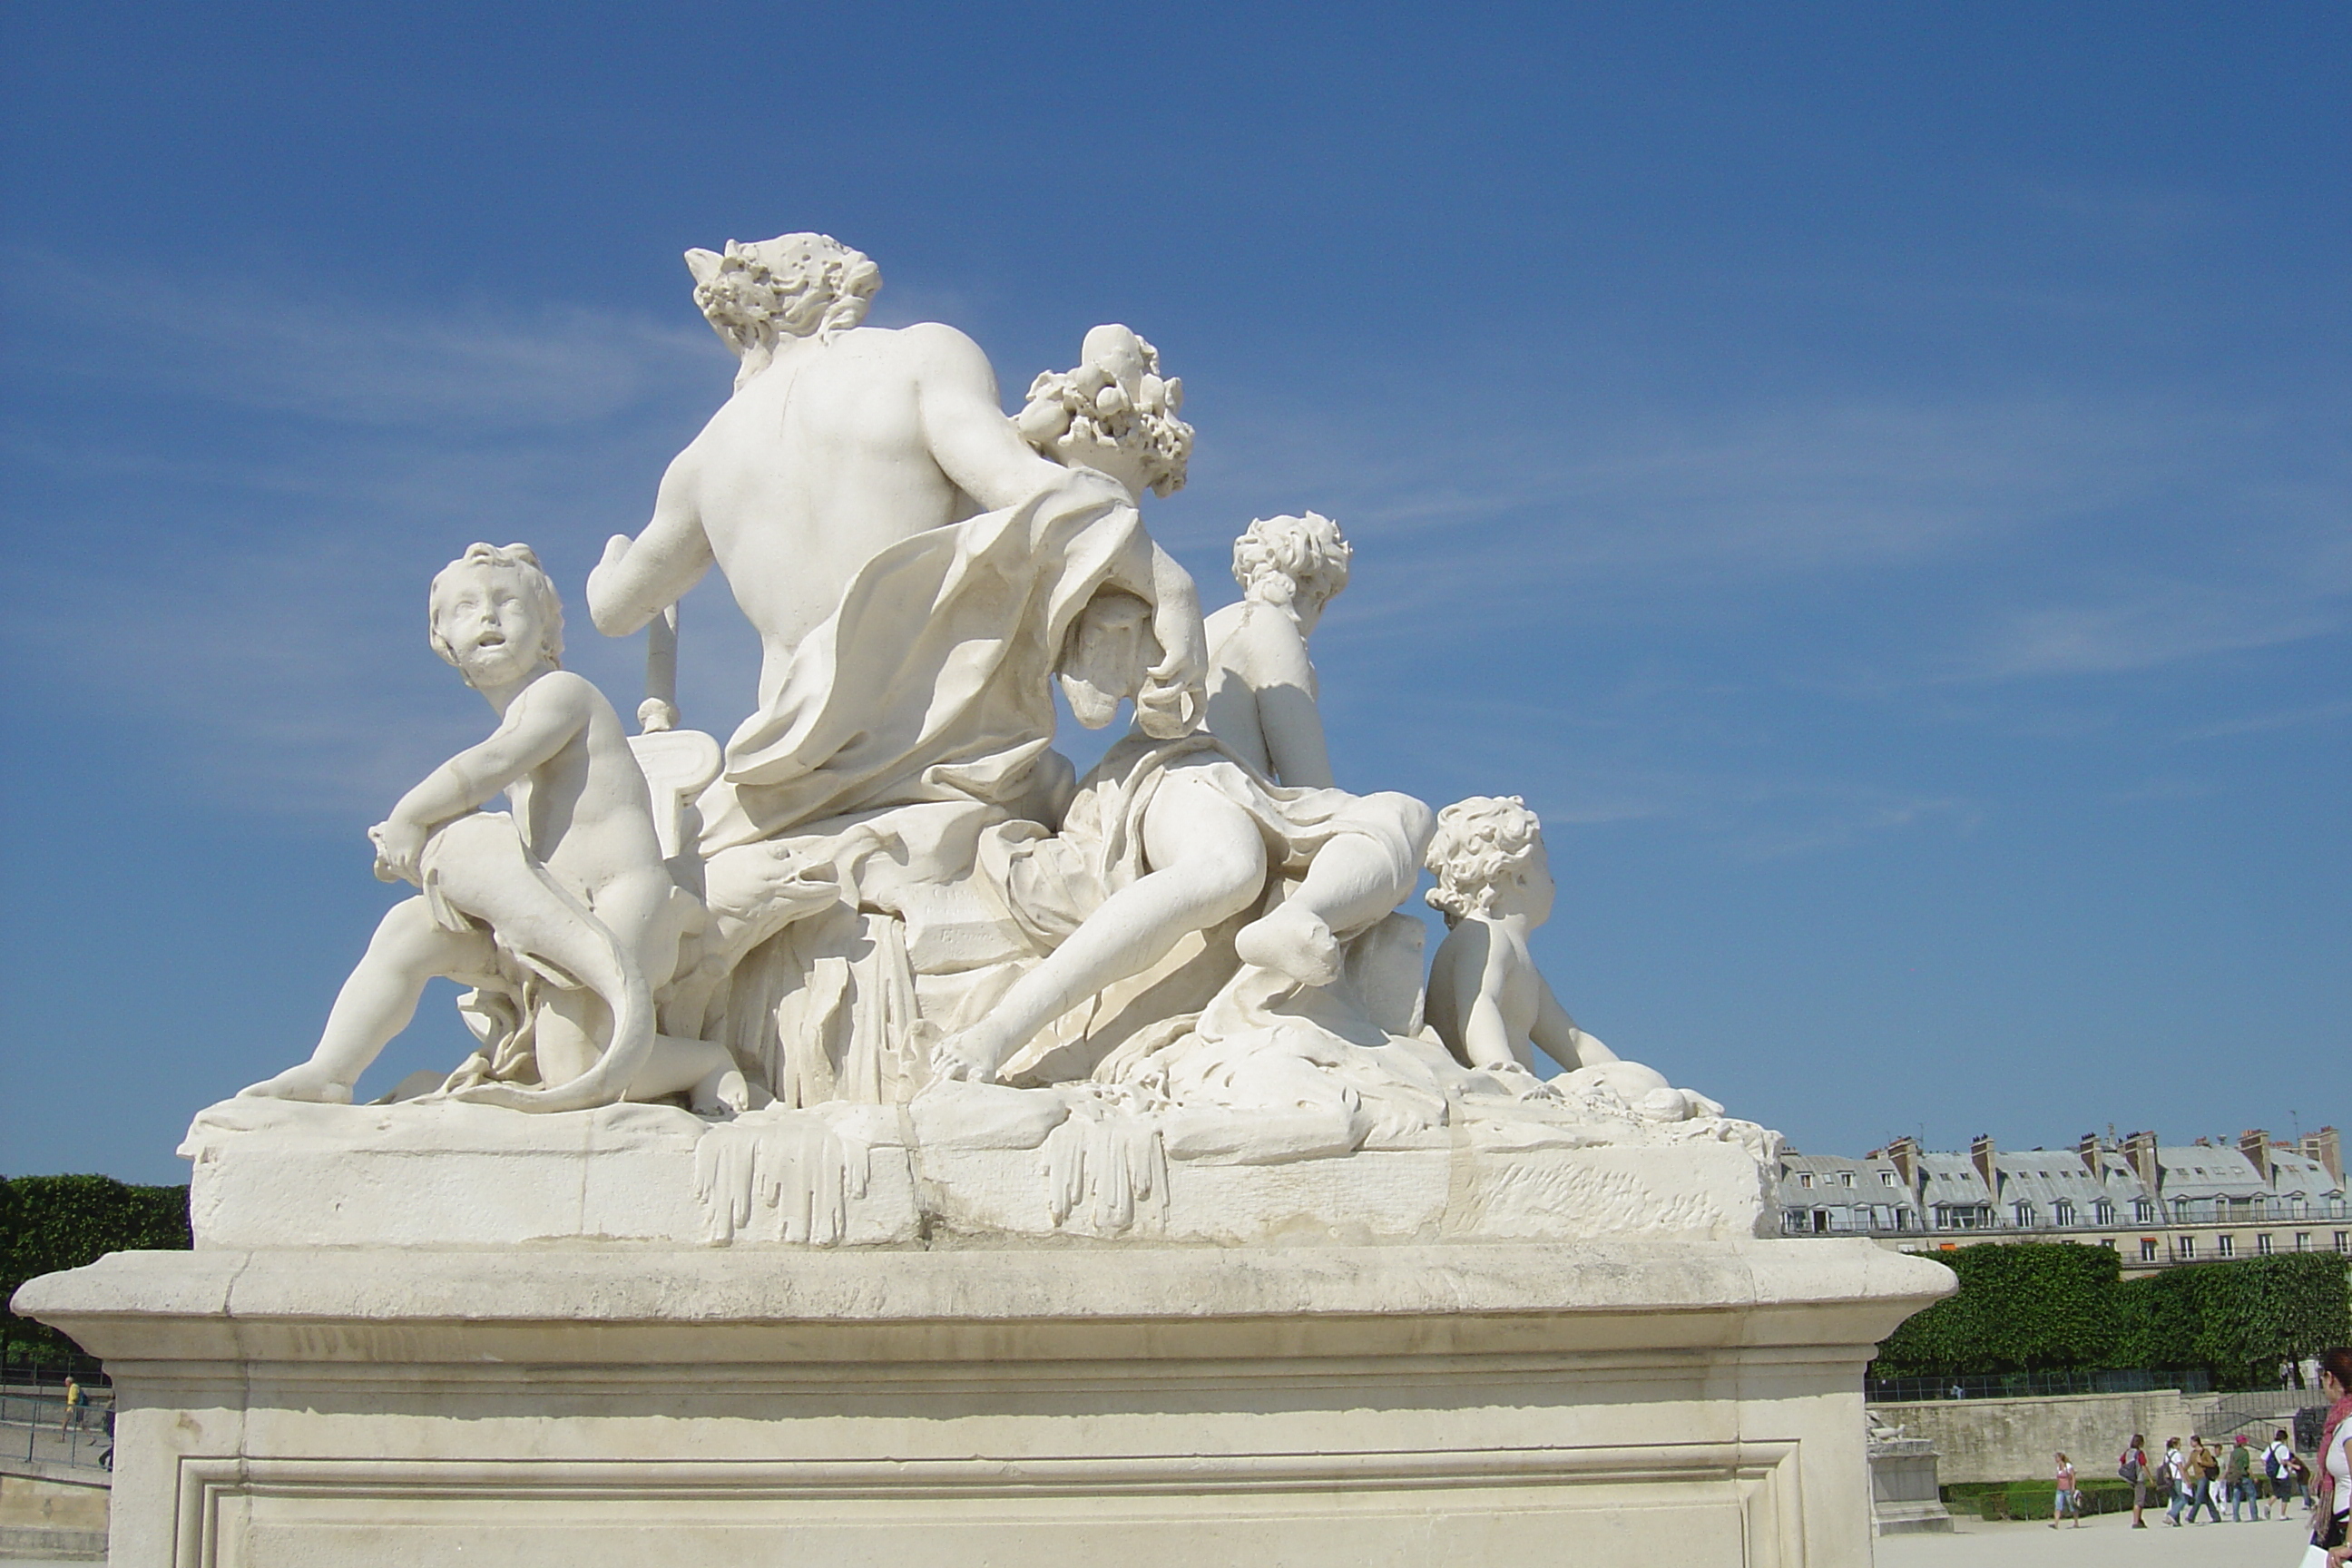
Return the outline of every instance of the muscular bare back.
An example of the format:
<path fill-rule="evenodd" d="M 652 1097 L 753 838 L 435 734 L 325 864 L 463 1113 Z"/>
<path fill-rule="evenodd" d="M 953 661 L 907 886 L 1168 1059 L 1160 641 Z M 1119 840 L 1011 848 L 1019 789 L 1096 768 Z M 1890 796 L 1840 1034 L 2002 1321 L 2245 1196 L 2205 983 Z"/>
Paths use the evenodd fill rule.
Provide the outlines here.
<path fill-rule="evenodd" d="M 916 533 L 988 509 L 1014 505 L 1067 475 L 1029 447 L 1000 408 L 994 376 L 979 347 L 956 329 L 928 323 L 899 330 L 854 329 L 831 340 L 792 340 L 720 409 L 665 475 L 653 520 L 637 541 L 616 540 L 588 585 L 591 612 L 602 631 L 625 635 L 684 592 L 716 562 L 766 649 L 762 698 L 802 638 L 833 611 L 850 578 L 881 549 Z"/>

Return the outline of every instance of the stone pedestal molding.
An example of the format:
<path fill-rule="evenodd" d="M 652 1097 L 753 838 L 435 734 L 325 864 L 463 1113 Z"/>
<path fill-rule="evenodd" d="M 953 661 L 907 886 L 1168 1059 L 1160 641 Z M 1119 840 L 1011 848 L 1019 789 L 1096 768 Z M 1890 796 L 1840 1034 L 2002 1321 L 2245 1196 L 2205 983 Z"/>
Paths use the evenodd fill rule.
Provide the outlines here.
<path fill-rule="evenodd" d="M 1865 1242 L 1738 1239 L 1227 1248 L 1083 1243 L 920 1250 L 550 1245 L 497 1249 L 326 1247 L 125 1254 L 26 1285 L 15 1303 L 106 1359 L 121 1398 L 112 1549 L 115 1568 L 494 1563 L 512 1568 L 585 1568 L 606 1563 L 961 1565 L 1553 1563 L 1865 1568 L 1872 1525 L 1860 1374 L 1878 1339 L 1951 1285 L 1947 1270 Z"/>

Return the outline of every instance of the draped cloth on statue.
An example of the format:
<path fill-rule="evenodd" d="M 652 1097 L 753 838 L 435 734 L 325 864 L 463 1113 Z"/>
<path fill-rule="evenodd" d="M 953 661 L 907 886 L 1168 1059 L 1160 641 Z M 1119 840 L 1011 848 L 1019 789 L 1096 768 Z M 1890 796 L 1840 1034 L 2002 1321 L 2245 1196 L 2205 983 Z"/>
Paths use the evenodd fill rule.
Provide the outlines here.
<path fill-rule="evenodd" d="M 974 801 L 1000 817 L 1049 817 L 1067 786 L 1067 766 L 1050 749 L 1055 721 L 1049 679 L 1067 627 L 1119 561 L 1142 546 L 1140 518 L 1123 494 L 1093 474 L 1076 473 L 1023 504 L 923 531 L 879 551 L 851 580 L 835 612 L 798 646 L 782 681 L 729 742 L 724 773 L 703 800 L 703 854 L 772 838 L 804 824 L 922 802 Z"/>
<path fill-rule="evenodd" d="M 1395 795 L 1356 796 L 1336 788 L 1296 788 L 1269 784 L 1206 731 L 1166 742 L 1133 732 L 1118 742 L 1079 784 L 1055 836 L 1018 820 L 993 826 L 982 835 L 978 856 L 982 885 L 1041 952 L 1052 951 L 1113 893 L 1145 874 L 1142 820 L 1160 786 L 1174 773 L 1204 782 L 1251 816 L 1267 845 L 1269 866 L 1277 880 L 1303 877 L 1315 854 L 1338 834 L 1357 834 L 1382 848 L 1400 880 L 1409 885 L 1427 842 Z"/>

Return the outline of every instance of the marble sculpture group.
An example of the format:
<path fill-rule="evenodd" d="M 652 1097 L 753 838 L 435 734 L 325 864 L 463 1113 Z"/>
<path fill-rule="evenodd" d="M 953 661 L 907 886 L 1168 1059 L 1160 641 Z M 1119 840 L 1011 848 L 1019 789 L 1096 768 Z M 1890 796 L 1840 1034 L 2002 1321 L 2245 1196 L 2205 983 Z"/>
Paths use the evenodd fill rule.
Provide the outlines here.
<path fill-rule="evenodd" d="M 697 305 L 741 361 L 731 396 L 667 469 L 644 530 L 611 539 L 584 588 L 589 618 L 607 637 L 650 629 L 649 687 L 635 735 L 596 686 L 564 668 L 561 596 L 528 546 L 475 543 L 432 581 L 429 641 L 497 715 L 489 736 L 436 768 L 372 830 L 378 876 L 418 889 L 386 914 L 308 1058 L 199 1117 L 192 1145 L 252 1136 L 334 1137 L 339 1115 L 413 1120 L 514 1115 L 660 1102 L 701 1121 L 703 1184 L 723 1165 L 750 1184 L 814 1139 L 845 1159 L 887 1107 L 902 1143 L 1035 1152 L 1042 1180 L 1080 1127 L 1097 1166 L 1125 1163 L 1118 1216 L 1185 1163 L 1263 1165 L 1471 1142 L 1504 1152 L 1727 1143 L 1761 1166 L 1773 1136 L 1580 1032 L 1537 969 L 1527 943 L 1555 896 L 1538 820 L 1517 797 L 1473 797 L 1435 811 L 1406 794 L 1345 790 L 1332 776 L 1308 647 L 1319 616 L 1348 582 L 1351 546 L 1317 513 L 1251 521 L 1233 550 L 1241 600 L 1203 617 L 1195 584 L 1147 531 L 1143 499 L 1181 488 L 1194 434 L 1156 348 L 1123 325 L 1093 328 L 1073 369 L 1039 374 L 1011 418 L 979 346 L 948 325 L 863 326 L 879 268 L 827 236 L 803 234 L 688 254 Z M 676 602 L 715 565 L 763 642 L 757 704 L 727 742 L 680 725 L 675 697 Z M 449 1075 L 404 1084 L 387 1106 L 350 1107 L 360 1074 L 408 1023 L 432 977 L 457 979 L 478 1050 Z M 1057 684 L 1078 723 L 1101 730 L 1129 707 L 1130 728 L 1083 777 L 1054 746 Z M 1423 978 L 1423 923 L 1402 910 L 1425 866 L 1450 930 Z M 830 1239 L 841 1222 L 777 1234 Z"/>

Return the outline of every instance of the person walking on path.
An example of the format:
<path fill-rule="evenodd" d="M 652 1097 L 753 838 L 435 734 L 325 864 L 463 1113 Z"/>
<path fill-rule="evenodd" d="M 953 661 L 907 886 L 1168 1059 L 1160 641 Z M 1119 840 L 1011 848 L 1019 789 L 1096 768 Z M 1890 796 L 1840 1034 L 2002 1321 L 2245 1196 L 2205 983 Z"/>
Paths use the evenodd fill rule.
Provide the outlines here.
<path fill-rule="evenodd" d="M 2198 1508 L 2202 1507 L 2208 1510 L 2211 1522 L 2222 1522 L 2213 1493 L 2214 1483 L 2220 1468 L 2217 1457 L 2200 1434 L 2192 1433 L 2187 1468 L 2192 1490 L 2188 1510 L 2189 1523 L 2195 1524 Z"/>
<path fill-rule="evenodd" d="M 85 1405 L 86 1394 L 77 1379 L 69 1374 L 65 1383 L 65 1396 L 60 1429 L 61 1436 L 80 1426 Z"/>
<path fill-rule="evenodd" d="M 2244 1435 L 2240 1433 L 2227 1450 L 2222 1475 L 2224 1489 L 2231 1503 L 2231 1522 L 2242 1522 L 2260 1518 L 2256 1512 L 2252 1463 L 2252 1452 Z"/>
<path fill-rule="evenodd" d="M 2187 1506 L 2189 1491 L 2187 1468 L 2187 1457 L 2181 1449 L 2179 1437 L 2174 1436 L 2167 1438 L 2161 1462 L 2163 1478 L 2169 1495 L 2167 1521 L 2171 1526 L 2179 1527 L 2181 1510 Z"/>
<path fill-rule="evenodd" d="M 2298 1492 L 2294 1472 L 2294 1456 L 2286 1429 L 2274 1430 L 2273 1439 L 2263 1451 L 2263 1466 L 2270 1494 L 2270 1501 L 2264 1504 L 2265 1518 L 2269 1516 L 2271 1507 L 2273 1502 L 2277 1518 L 2288 1518 L 2288 1502 Z"/>
<path fill-rule="evenodd" d="M 2130 1484 L 2132 1492 L 2132 1529 L 2146 1529 L 2147 1525 L 2142 1516 L 2147 1500 L 2150 1479 L 2148 1459 L 2144 1447 L 2144 1435 L 2135 1432 L 2119 1461 L 2119 1475 Z"/>
<path fill-rule="evenodd" d="M 2055 1489 L 2053 1499 L 2053 1515 L 2050 1528 L 2058 1529 L 2060 1521 L 2073 1514 L 2074 1528 L 2081 1528 L 2079 1499 L 2076 1489 L 2076 1472 L 2066 1454 L 2062 1451 L 2056 1453 Z"/>
<path fill-rule="evenodd" d="M 2347 1453 L 2347 1444 L 2352 1444 L 2352 1347 L 2337 1347 L 2320 1356 L 2320 1389 L 2330 1402 L 2315 1468 L 2318 1475 L 2310 1552 L 2305 1554 L 2305 1568 L 2339 1568 L 2352 1558 L 2352 1544 L 2347 1544 L 2347 1525 L 2352 1525 L 2352 1453 Z"/>

